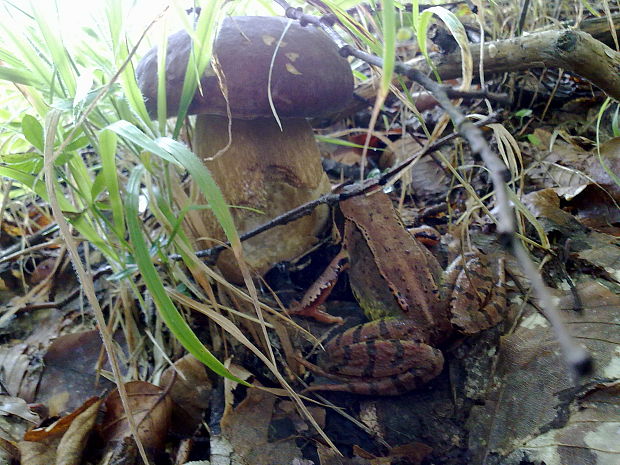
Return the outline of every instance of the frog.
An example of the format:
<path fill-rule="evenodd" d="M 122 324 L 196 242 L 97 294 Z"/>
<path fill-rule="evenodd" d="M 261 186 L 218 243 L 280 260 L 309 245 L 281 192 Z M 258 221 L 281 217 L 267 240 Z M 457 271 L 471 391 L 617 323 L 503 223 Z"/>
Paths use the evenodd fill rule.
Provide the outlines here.
<path fill-rule="evenodd" d="M 338 380 L 338 384 L 319 384 L 310 386 L 306 391 L 344 391 L 367 395 L 398 395 L 420 387 L 439 375 L 445 365 L 441 348 L 457 334 L 471 335 L 496 326 L 502 319 L 502 312 L 506 305 L 504 260 L 498 259 L 496 274 L 483 254 L 477 251 L 458 255 L 444 271 L 438 260 L 422 241 L 405 228 L 388 195 L 380 189 L 370 195 L 354 196 L 340 202 L 340 209 L 344 217 L 343 248 L 326 270 L 291 313 L 312 317 L 325 323 L 342 323 L 342 319 L 323 312 L 322 305 L 342 270 L 348 268 L 350 286 L 356 299 L 370 321 L 350 328 L 327 342 L 320 366 L 299 360 L 315 373 Z"/>

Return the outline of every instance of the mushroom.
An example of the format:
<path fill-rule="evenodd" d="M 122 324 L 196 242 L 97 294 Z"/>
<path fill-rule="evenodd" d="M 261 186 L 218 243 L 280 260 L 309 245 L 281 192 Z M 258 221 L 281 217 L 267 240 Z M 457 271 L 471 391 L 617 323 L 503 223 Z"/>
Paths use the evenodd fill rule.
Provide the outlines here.
<path fill-rule="evenodd" d="M 276 51 L 277 44 L 289 20 L 278 17 L 228 17 L 223 20 L 214 44 L 214 54 L 220 77 L 209 67 L 201 78 L 199 87 L 189 108 L 189 114 L 197 114 L 192 148 L 209 169 L 230 205 L 253 208 L 263 213 L 253 212 L 245 208 L 234 208 L 232 212 L 238 232 L 244 233 L 293 208 L 329 192 L 330 184 L 322 167 L 320 154 L 308 118 L 326 115 L 344 108 L 352 96 L 353 78 L 349 63 L 339 55 L 337 46 L 320 30 L 311 25 L 303 27 L 296 22 L 291 22 Z M 278 262 L 295 258 L 311 247 L 328 219 L 328 208 L 322 205 L 309 215 L 286 225 L 276 227 L 244 242 L 244 256 L 250 267 L 261 275 Z M 176 116 L 191 44 L 190 36 L 183 30 L 169 37 L 166 62 L 167 116 Z M 143 57 L 137 68 L 137 78 L 150 114 L 155 116 L 157 109 L 157 51 L 155 47 Z M 242 279 L 232 254 L 225 252 L 219 257 L 218 266 L 229 280 L 240 283 Z M 219 240 L 224 239 L 221 229 L 210 212 L 204 209 L 204 221 L 207 231 L 193 231 L 194 237 L 205 236 Z M 281 129 L 270 105 L 269 95 L 281 124 Z M 208 242 L 199 244 L 202 248 L 212 245 Z M 221 89 L 226 88 L 227 100 Z"/>

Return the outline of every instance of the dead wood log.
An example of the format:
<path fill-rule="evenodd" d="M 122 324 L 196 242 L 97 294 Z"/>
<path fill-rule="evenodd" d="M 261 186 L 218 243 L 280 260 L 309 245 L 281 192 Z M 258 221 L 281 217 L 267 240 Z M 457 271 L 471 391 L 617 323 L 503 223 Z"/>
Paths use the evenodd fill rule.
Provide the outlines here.
<path fill-rule="evenodd" d="M 583 30 L 558 30 L 537 32 L 511 39 L 484 43 L 483 56 L 485 73 L 490 74 L 545 67 L 555 67 L 570 71 L 589 80 L 616 100 L 620 100 L 620 54 L 603 43 L 611 41 L 608 19 L 598 18 L 582 22 L 581 26 L 595 34 L 599 41 Z M 442 56 L 438 54 L 431 55 L 440 77 L 444 80 L 458 78 L 461 74 L 461 57 L 458 51 Z M 356 88 L 356 94 L 370 101 L 374 100 L 378 80 L 372 77 Z M 416 57 L 405 64 L 427 72 L 431 73 L 423 57 Z M 476 76 L 479 70 L 480 54 L 480 47 L 472 44 L 473 71 Z M 340 115 L 349 115 L 364 108 L 364 104 L 357 101 L 344 110 Z M 620 32 L 620 15 L 612 15 L 616 29 Z"/>
<path fill-rule="evenodd" d="M 485 73 L 494 73 L 545 67 L 562 68 L 587 79 L 610 96 L 620 101 L 620 54 L 583 31 L 565 30 L 563 31 L 546 31 L 506 40 L 487 43 L 484 47 L 483 61 Z M 461 76 L 461 62 L 460 55 L 450 54 L 439 58 L 436 64 L 439 75 L 444 79 L 451 79 Z M 472 56 L 476 72 L 480 61 L 480 48 L 472 47 Z"/>

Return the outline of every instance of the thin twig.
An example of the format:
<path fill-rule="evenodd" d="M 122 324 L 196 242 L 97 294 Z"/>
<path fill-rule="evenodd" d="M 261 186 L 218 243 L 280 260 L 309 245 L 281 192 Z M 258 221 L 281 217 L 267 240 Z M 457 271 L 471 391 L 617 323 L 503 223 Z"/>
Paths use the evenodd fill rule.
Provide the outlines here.
<path fill-rule="evenodd" d="M 278 216 L 255 228 L 241 235 L 239 240 L 244 241 L 275 227 L 289 223 L 309 214 L 316 208 L 321 205 L 335 206 L 341 201 L 375 189 L 392 181 L 394 177 L 413 163 L 422 155 L 435 151 L 449 141 L 457 137 L 458 133 L 452 133 L 440 139 L 426 147 L 418 151 L 377 178 L 370 179 L 352 184 L 345 187 L 337 193 L 326 194 L 316 199 L 301 205 Z M 195 253 L 200 258 L 206 258 L 209 263 L 214 264 L 221 252 L 229 248 L 231 243 L 227 242 Z M 482 126 L 496 119 L 494 114 L 489 117 L 475 123 L 476 126 Z M 171 260 L 177 261 L 183 259 L 179 254 L 173 254 L 167 257 Z"/>

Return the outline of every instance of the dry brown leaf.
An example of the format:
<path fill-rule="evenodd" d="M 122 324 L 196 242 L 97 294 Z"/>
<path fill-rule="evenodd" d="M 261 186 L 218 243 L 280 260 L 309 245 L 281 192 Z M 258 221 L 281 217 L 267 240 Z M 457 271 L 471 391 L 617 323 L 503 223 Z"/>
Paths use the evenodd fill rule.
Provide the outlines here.
<path fill-rule="evenodd" d="M 241 462 L 247 465 L 278 465 L 290 463 L 296 458 L 301 458 L 302 454 L 296 445 L 294 439 L 286 439 L 273 442 L 269 442 L 269 428 L 272 418 L 274 408 L 277 397 L 269 393 L 256 389 L 250 389 L 246 398 L 235 408 L 223 417 L 221 422 L 222 430 L 222 436 L 229 440 L 233 450 L 233 459 L 235 455 Z"/>
<path fill-rule="evenodd" d="M 170 396 L 174 404 L 171 423 L 172 430 L 181 434 L 191 435 L 199 425 L 205 411 L 208 407 L 212 388 L 212 383 L 207 374 L 205 365 L 189 353 L 174 363 L 174 367 L 170 367 L 165 370 L 160 381 L 161 387 L 165 389 L 172 381 L 175 373 L 174 381 L 170 389 Z"/>
<path fill-rule="evenodd" d="M 360 163 L 361 159 L 361 153 L 360 149 L 355 148 L 351 147 L 341 147 L 336 150 L 332 156 L 332 159 L 340 163 L 348 166 L 352 166 Z"/>
<path fill-rule="evenodd" d="M 559 347 L 547 321 L 530 308 L 514 332 L 502 339 L 494 385 L 483 405 L 474 407 L 468 422 L 469 435 L 469 447 L 474 455 L 473 463 L 484 463 L 491 457 L 503 457 L 502 464 L 510 465 L 525 462 L 565 464 L 616 464 L 620 453 L 619 442 L 607 442 L 603 448 L 600 441 L 609 441 L 612 433 L 617 430 L 617 422 L 620 412 L 617 403 L 582 403 L 576 394 L 590 390 L 591 382 L 597 379 L 606 379 L 613 383 L 620 379 L 620 356 L 617 323 L 620 318 L 620 297 L 596 281 L 587 280 L 577 287 L 584 309 L 580 312 L 573 310 L 573 296 L 569 291 L 561 294 L 560 305 L 571 332 L 591 353 L 595 362 L 595 372 L 587 378 L 573 380 L 559 352 Z"/>
<path fill-rule="evenodd" d="M 22 463 L 30 465 L 47 465 L 51 464 L 66 465 L 79 465 L 86 441 L 94 425 L 102 400 L 98 398 L 91 398 L 75 411 L 55 422 L 50 426 L 30 431 L 24 435 L 24 440 L 18 443 L 21 456 Z"/>
<path fill-rule="evenodd" d="M 579 258 L 588 262 L 605 270 L 611 278 L 615 279 L 616 282 L 620 283 L 620 239 L 607 234 L 593 232 L 588 235 L 588 240 L 591 246 L 588 248 L 580 251 L 576 254 Z"/>
<path fill-rule="evenodd" d="M 285 400 L 281 400 L 276 406 L 273 417 L 274 420 L 282 419 L 286 419 L 292 422 L 296 432 L 300 434 L 306 434 L 311 431 L 311 427 L 305 418 L 300 416 L 296 405 L 293 401 Z M 326 414 L 325 407 L 309 406 L 308 410 L 316 421 L 320 428 L 325 428 Z"/>
<path fill-rule="evenodd" d="M 48 407 L 50 416 L 61 415 L 76 408 L 89 398 L 106 390 L 113 389 L 114 383 L 98 375 L 96 370 L 98 361 L 102 351 L 102 343 L 98 330 L 93 330 L 60 336 L 50 345 L 44 358 L 45 367 L 37 393 L 36 401 L 44 404 Z M 117 342 L 122 343 L 120 331 L 115 338 Z M 104 362 L 103 367 L 109 369 L 109 364 Z"/>
<path fill-rule="evenodd" d="M 31 411 L 28 405 L 23 399 L 15 397 L 0 395 L 0 439 L 14 442 L 20 440 L 28 429 L 40 422 L 39 416 L 35 413 Z"/>
<path fill-rule="evenodd" d="M 13 218 L 15 222 L 3 221 L 2 224 L 2 230 L 9 235 L 17 237 L 26 236 L 30 235 L 39 231 L 45 227 L 51 224 L 51 217 L 44 213 L 42 209 L 33 204 L 28 207 L 27 212 L 27 219 L 24 214 L 20 217 Z"/>
<path fill-rule="evenodd" d="M 556 189 L 559 194 L 569 200 L 581 193 L 587 186 L 597 184 L 613 197 L 616 201 L 620 200 L 620 187 L 613 180 L 608 171 L 616 174 L 620 173 L 620 138 L 613 138 L 600 145 L 600 159 L 596 148 L 587 152 L 575 144 L 555 139 L 552 150 L 548 152 L 537 153 L 538 164 L 530 167 L 528 173 L 530 181 L 542 188 L 548 187 Z M 548 147 L 552 136 L 546 131 L 539 129 L 534 132 L 543 143 L 543 147 Z M 601 165 L 601 160 L 606 166 L 608 170 Z"/>
<path fill-rule="evenodd" d="M 620 187 L 609 174 L 609 172 L 614 173 L 616 177 L 620 176 L 620 136 L 607 141 L 600 146 L 600 159 L 596 150 L 592 151 L 585 167 L 586 173 L 596 182 L 604 188 L 613 196 L 616 201 L 620 201 Z"/>
<path fill-rule="evenodd" d="M 0 463 L 7 464 L 18 463 L 20 454 L 18 448 L 13 442 L 0 438 Z"/>
<path fill-rule="evenodd" d="M 18 445 L 22 463 L 30 465 L 49 465 L 54 463 L 56 458 L 56 449 L 61 437 L 59 436 L 50 436 L 37 442 L 21 441 Z"/>
<path fill-rule="evenodd" d="M 40 421 L 39 416 L 35 413 L 31 411 L 27 403 L 23 399 L 15 397 L 0 395 L 0 415 L 5 416 L 11 415 L 31 423 L 35 424 Z"/>
<path fill-rule="evenodd" d="M 574 216 L 560 208 L 560 200 L 556 192 L 552 189 L 546 189 L 529 194 L 524 199 L 531 211 L 537 218 L 547 233 L 552 231 L 561 233 L 564 240 L 570 239 L 570 246 L 569 251 L 579 258 L 586 261 L 595 266 L 605 270 L 610 278 L 620 282 L 620 239 L 607 234 L 591 231 L 579 222 Z"/>
<path fill-rule="evenodd" d="M 138 435 L 148 455 L 157 455 L 162 451 L 169 428 L 172 409 L 172 400 L 166 391 L 159 387 L 143 381 L 133 381 L 125 384 L 131 411 L 138 429 Z M 102 434 L 109 447 L 115 447 L 117 443 L 122 443 L 126 438 L 131 436 L 129 425 L 117 390 L 114 390 L 107 398 L 105 403 L 106 413 L 101 429 Z"/>
<path fill-rule="evenodd" d="M 56 465 L 79 465 L 81 462 L 81 458 L 91 431 L 97 418 L 97 414 L 102 400 L 98 400 L 76 417 L 60 440 L 57 449 Z"/>
<path fill-rule="evenodd" d="M 419 465 L 432 452 L 432 448 L 425 444 L 421 443 L 409 443 L 390 449 L 389 456 L 393 459 L 395 463 L 404 464 Z"/>
<path fill-rule="evenodd" d="M 532 164 L 528 169 L 528 176 L 531 183 L 541 188 L 554 188 L 559 187 L 563 188 L 583 186 L 589 183 L 587 176 L 582 170 L 587 160 L 590 156 L 588 152 L 573 144 L 557 139 L 553 143 L 552 149 L 548 151 L 544 151 L 550 144 L 553 137 L 549 132 L 542 129 L 537 129 L 534 133 L 542 143 L 542 150 L 538 148 L 535 153 L 537 163 Z"/>
<path fill-rule="evenodd" d="M 3 380 L 8 391 L 12 395 L 23 398 L 26 402 L 31 403 L 35 401 L 35 397 L 44 367 L 41 360 L 51 341 L 57 338 L 63 324 L 64 315 L 60 310 L 51 308 L 29 313 L 27 317 L 12 320 L 10 332 L 15 337 L 21 337 L 22 341 L 0 347 L 0 366 L 3 372 Z"/>
<path fill-rule="evenodd" d="M 50 276 L 56 265 L 58 258 L 56 257 L 51 257 L 46 259 L 39 263 L 31 274 L 29 282 L 32 285 L 38 284 Z"/>
<path fill-rule="evenodd" d="M 448 184 L 448 180 L 440 166 L 434 161 L 432 157 L 424 156 L 417 160 L 410 169 L 405 172 L 402 178 L 403 183 L 410 190 L 414 191 L 417 196 L 426 196 L 444 192 Z M 391 167 L 405 160 L 421 149 L 422 145 L 415 140 L 411 135 L 405 134 L 403 137 L 392 143 L 391 148 L 387 148 L 381 157 L 379 164 L 382 169 Z"/>
<path fill-rule="evenodd" d="M 348 465 L 353 463 L 353 460 L 346 457 L 343 457 L 331 448 L 319 443 L 317 446 L 317 453 L 319 457 L 321 465 Z M 363 460 L 357 465 L 362 465 L 369 462 Z"/>

